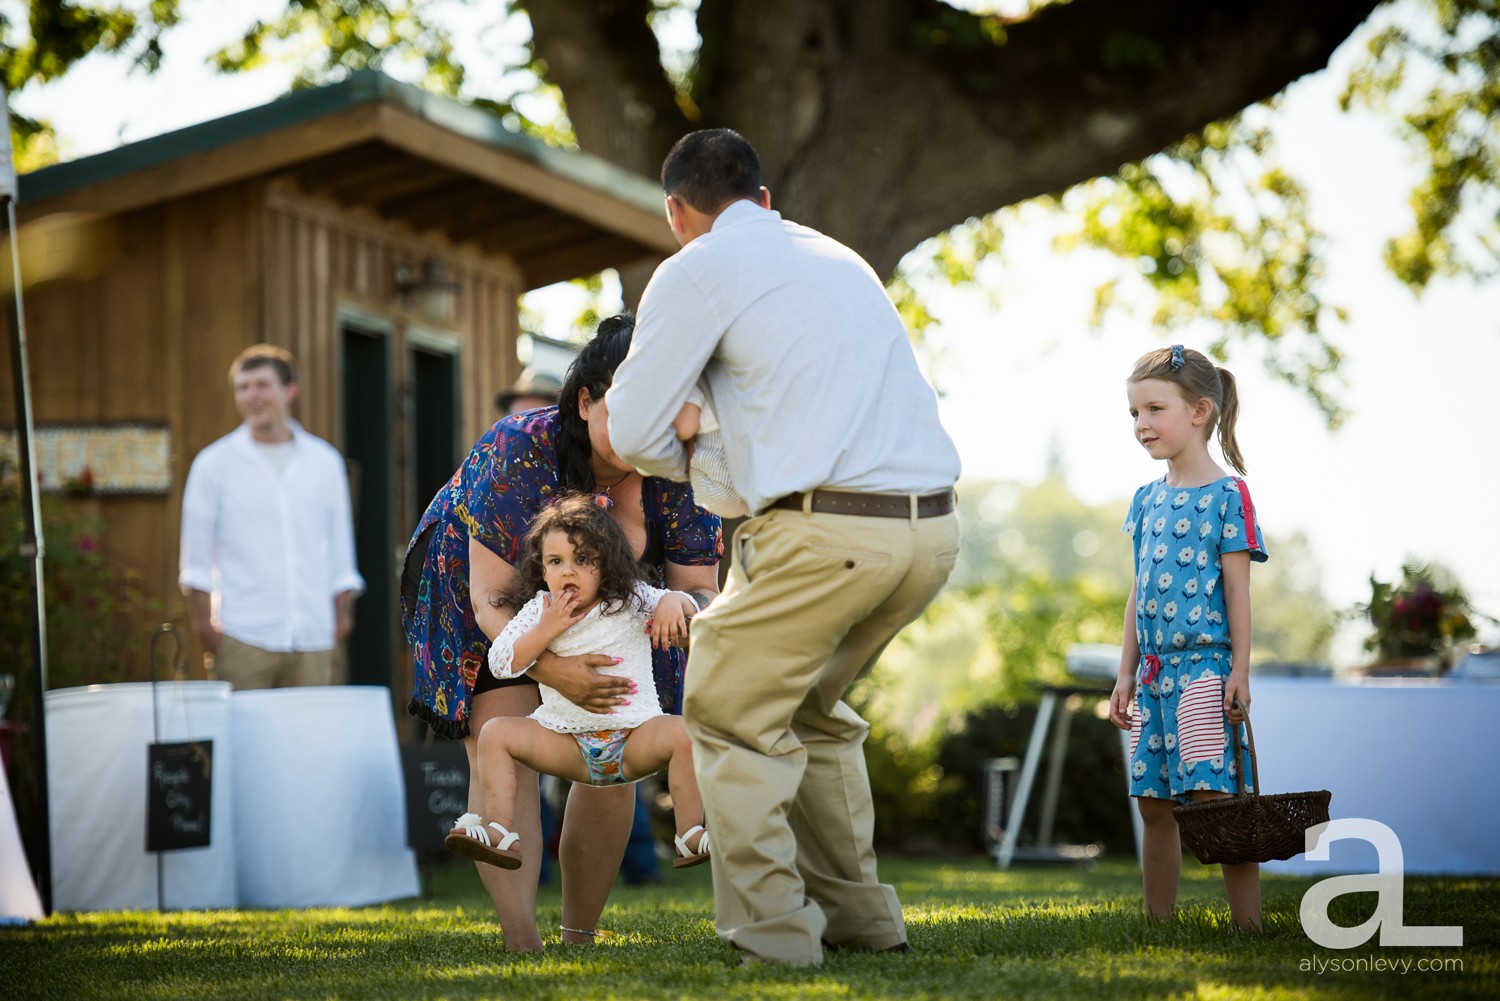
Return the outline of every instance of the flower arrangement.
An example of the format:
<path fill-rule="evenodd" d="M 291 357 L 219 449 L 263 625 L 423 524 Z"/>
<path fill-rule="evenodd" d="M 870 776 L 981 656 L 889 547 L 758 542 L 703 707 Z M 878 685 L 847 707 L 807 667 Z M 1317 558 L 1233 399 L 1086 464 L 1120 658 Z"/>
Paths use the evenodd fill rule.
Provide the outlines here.
<path fill-rule="evenodd" d="M 1382 662 L 1436 656 L 1445 660 L 1454 646 L 1474 637 L 1476 631 L 1470 617 L 1472 609 L 1466 596 L 1456 584 L 1443 585 L 1433 568 L 1420 564 L 1405 564 L 1399 583 L 1390 584 L 1371 576 L 1371 600 L 1357 610 L 1367 616 L 1375 630 L 1365 644 Z"/>

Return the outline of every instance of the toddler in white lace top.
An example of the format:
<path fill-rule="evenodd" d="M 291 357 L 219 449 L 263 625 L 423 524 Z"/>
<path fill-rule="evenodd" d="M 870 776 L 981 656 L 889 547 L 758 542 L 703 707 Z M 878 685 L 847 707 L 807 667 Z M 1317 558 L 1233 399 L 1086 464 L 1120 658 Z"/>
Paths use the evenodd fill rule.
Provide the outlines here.
<path fill-rule="evenodd" d="M 681 718 L 662 712 L 652 673 L 651 646 L 685 643 L 688 618 L 698 606 L 687 594 L 647 586 L 623 532 L 589 494 L 567 495 L 537 516 L 527 534 L 518 568 L 522 595 L 532 595 L 493 642 L 488 667 L 499 678 L 513 678 L 527 671 L 545 649 L 560 655 L 601 652 L 617 658 L 609 673 L 630 678 L 638 687 L 632 700 L 603 716 L 581 708 L 550 687 L 539 684 L 542 704 L 530 717 L 498 717 L 485 724 L 478 739 L 478 770 L 486 804 L 501 804 L 489 818 L 464 813 L 445 839 L 446 847 L 457 855 L 509 869 L 522 864 L 518 836 L 510 831 L 519 764 L 561 778 L 597 785 L 633 783 L 665 768 L 676 817 L 676 867 L 707 862 L 710 848 L 701 799 L 693 772 L 691 744 Z"/>

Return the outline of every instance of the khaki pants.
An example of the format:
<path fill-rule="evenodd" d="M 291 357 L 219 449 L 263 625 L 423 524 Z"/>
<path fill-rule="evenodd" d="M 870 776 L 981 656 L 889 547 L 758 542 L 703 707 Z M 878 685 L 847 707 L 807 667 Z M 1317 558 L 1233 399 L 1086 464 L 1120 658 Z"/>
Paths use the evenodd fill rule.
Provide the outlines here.
<path fill-rule="evenodd" d="M 956 515 L 906 520 L 775 510 L 747 521 L 736 533 L 737 556 L 721 597 L 692 621 L 684 709 L 711 836 L 716 922 L 719 936 L 756 957 L 806 966 L 822 961 L 821 939 L 847 948 L 884 949 L 905 942 L 905 928 L 894 889 L 878 882 L 872 841 L 874 816 L 862 746 L 869 726 L 841 699 L 847 688 L 870 668 L 889 641 L 926 606 L 947 579 L 957 557 L 959 533 Z"/>
<path fill-rule="evenodd" d="M 230 682 L 238 690 L 338 684 L 340 672 L 338 650 L 278 652 L 257 648 L 224 635 L 214 659 L 214 674 L 218 680 Z"/>

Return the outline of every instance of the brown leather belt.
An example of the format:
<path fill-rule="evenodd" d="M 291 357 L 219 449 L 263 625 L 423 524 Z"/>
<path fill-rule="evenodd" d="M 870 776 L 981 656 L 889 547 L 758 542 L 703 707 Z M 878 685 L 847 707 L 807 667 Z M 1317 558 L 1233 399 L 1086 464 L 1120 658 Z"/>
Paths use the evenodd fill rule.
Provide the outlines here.
<path fill-rule="evenodd" d="M 811 510 L 816 513 L 825 513 L 872 517 L 909 518 L 912 514 L 912 495 L 900 494 L 880 494 L 818 489 L 812 492 Z M 949 514 L 954 510 L 954 495 L 952 489 L 916 497 L 916 518 L 926 518 Z M 772 509 L 804 510 L 805 494 L 800 492 L 784 496 L 768 505 Z"/>

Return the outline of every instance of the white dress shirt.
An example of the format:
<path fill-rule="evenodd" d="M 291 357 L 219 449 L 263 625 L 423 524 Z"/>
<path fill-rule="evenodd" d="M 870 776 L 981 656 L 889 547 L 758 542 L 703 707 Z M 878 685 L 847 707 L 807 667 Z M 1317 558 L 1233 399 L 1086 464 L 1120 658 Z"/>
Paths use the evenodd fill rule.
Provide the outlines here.
<path fill-rule="evenodd" d="M 364 583 L 355 566 L 353 526 L 344 460 L 336 449 L 289 420 L 294 439 L 284 468 L 278 469 L 244 425 L 200 451 L 190 468 L 183 501 L 179 584 L 215 595 L 216 625 L 228 636 L 260 649 L 279 652 L 328 650 L 336 645 L 335 596 L 345 591 L 362 592 Z"/>
<path fill-rule="evenodd" d="M 708 379 L 735 488 L 756 513 L 786 494 L 820 488 L 879 493 L 929 493 L 952 487 L 961 468 L 957 451 L 939 421 L 935 393 L 921 375 L 901 320 L 874 271 L 853 251 L 816 231 L 783 220 L 779 214 L 743 199 L 722 210 L 711 228 L 658 267 L 641 300 L 630 351 L 618 369 L 607 397 L 611 446 L 623 458 L 645 473 L 686 480 L 685 453 L 671 424 L 701 373 Z"/>

